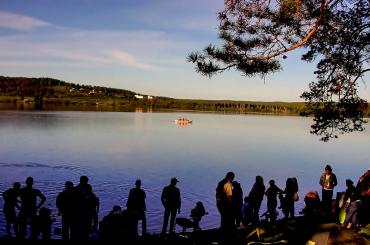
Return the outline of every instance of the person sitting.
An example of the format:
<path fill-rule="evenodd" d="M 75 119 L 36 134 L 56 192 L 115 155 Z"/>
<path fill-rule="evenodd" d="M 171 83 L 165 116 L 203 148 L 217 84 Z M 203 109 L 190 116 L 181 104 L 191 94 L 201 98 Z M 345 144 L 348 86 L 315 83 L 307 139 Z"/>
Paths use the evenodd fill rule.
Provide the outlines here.
<path fill-rule="evenodd" d="M 197 201 L 195 208 L 194 207 L 191 211 L 191 216 L 194 224 L 193 226 L 194 230 L 201 230 L 199 224 L 203 216 L 207 214 L 207 212 L 205 210 L 203 203 L 199 201 L 198 203 Z"/>
<path fill-rule="evenodd" d="M 183 232 L 186 232 L 186 229 L 191 228 L 193 228 L 193 231 L 200 231 L 201 229 L 199 225 L 199 223 L 204 215 L 208 214 L 205 210 L 204 206 L 202 202 L 197 202 L 195 207 L 191 210 L 190 219 L 189 218 L 179 217 L 181 218 L 176 218 L 176 224 L 182 227 L 183 228 Z"/>

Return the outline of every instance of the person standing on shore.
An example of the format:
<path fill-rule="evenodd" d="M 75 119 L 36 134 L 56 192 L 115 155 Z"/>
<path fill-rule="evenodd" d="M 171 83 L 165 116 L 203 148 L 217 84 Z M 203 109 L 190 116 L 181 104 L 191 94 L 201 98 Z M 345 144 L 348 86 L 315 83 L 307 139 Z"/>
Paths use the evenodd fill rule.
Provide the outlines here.
<path fill-rule="evenodd" d="M 12 238 L 11 233 L 11 225 L 13 225 L 14 233 L 17 238 L 18 234 L 18 226 L 16 210 L 17 207 L 19 210 L 18 199 L 20 192 L 20 188 L 21 186 L 19 182 L 15 182 L 12 186 L 14 187 L 7 190 L 3 193 L 4 203 L 3 210 L 6 222 L 6 228 L 7 236 Z"/>
<path fill-rule="evenodd" d="M 270 180 L 269 182 L 270 186 L 266 191 L 265 194 L 267 198 L 267 209 L 269 217 L 272 222 L 275 222 L 277 218 L 277 209 L 276 211 L 277 205 L 277 196 L 282 193 L 282 190 L 278 187 L 276 185 L 274 180 Z"/>
<path fill-rule="evenodd" d="M 126 204 L 127 210 L 130 213 L 135 217 L 135 223 L 136 235 L 135 233 L 136 237 L 138 234 L 137 229 L 138 231 L 138 220 L 142 220 L 142 235 L 143 237 L 146 233 L 146 215 L 145 217 L 146 205 L 145 200 L 146 196 L 145 192 L 141 187 L 141 180 L 136 180 L 135 184 L 136 186 L 137 187 L 131 189 L 129 193 L 129 196 Z"/>
<path fill-rule="evenodd" d="M 239 182 L 235 181 L 233 181 L 232 184 L 233 187 L 232 192 L 232 201 L 234 216 L 235 223 L 236 227 L 240 227 L 241 221 L 241 211 L 243 204 L 243 191 Z"/>
<path fill-rule="evenodd" d="M 163 189 L 161 197 L 161 201 L 165 209 L 163 226 L 162 229 L 162 235 L 164 236 L 166 233 L 168 224 L 168 220 L 171 215 L 170 222 L 170 226 L 169 230 L 170 234 L 174 234 L 174 229 L 176 214 L 176 212 L 180 213 L 181 206 L 181 202 L 180 191 L 175 185 L 179 182 L 176 178 L 172 178 L 171 181 L 170 185 L 167 186 Z"/>
<path fill-rule="evenodd" d="M 56 201 L 56 205 L 58 209 L 58 211 L 62 218 L 62 239 L 65 240 L 69 240 L 71 237 L 71 229 L 72 221 L 74 214 L 74 194 L 75 196 L 74 190 L 74 186 L 72 182 L 71 181 L 67 181 L 66 183 L 65 181 L 65 190 L 58 195 Z"/>
<path fill-rule="evenodd" d="M 31 234 L 31 239 L 37 239 L 37 230 L 36 226 L 37 218 L 37 210 L 46 202 L 46 197 L 42 194 L 40 190 L 32 188 L 34 181 L 32 177 L 28 177 L 26 180 L 26 186 L 20 190 L 20 196 L 21 204 L 19 218 L 19 234 L 21 239 L 24 239 L 26 235 L 26 231 L 27 221 L 30 220 Z M 37 198 L 41 201 L 37 204 Z"/>
<path fill-rule="evenodd" d="M 262 176 L 256 176 L 256 179 L 254 184 L 249 194 L 250 202 L 251 206 L 253 210 L 253 221 L 254 223 L 258 223 L 259 221 L 259 212 L 261 205 L 265 192 L 265 188 L 263 178 Z"/>
<path fill-rule="evenodd" d="M 329 214 L 331 213 L 331 205 L 333 196 L 333 192 L 334 188 L 337 184 L 337 180 L 336 176 L 332 171 L 332 169 L 330 165 L 326 165 L 324 173 L 321 175 L 320 180 L 319 182 L 322 187 L 322 201 L 323 207 L 326 213 Z"/>
<path fill-rule="evenodd" d="M 221 218 L 221 230 L 224 232 L 231 230 L 235 227 L 233 207 L 233 188 L 232 183 L 234 179 L 235 175 L 233 172 L 228 172 L 223 180 L 220 181 L 217 186 L 216 191 L 216 202 Z"/>

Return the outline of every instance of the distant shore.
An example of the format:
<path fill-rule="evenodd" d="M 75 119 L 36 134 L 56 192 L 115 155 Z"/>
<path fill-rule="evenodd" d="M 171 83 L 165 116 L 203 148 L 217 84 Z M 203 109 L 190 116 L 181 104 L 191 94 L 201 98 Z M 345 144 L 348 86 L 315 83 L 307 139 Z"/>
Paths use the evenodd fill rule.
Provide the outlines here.
<path fill-rule="evenodd" d="M 111 98 L 81 97 L 45 98 L 38 102 L 34 97 L 6 96 L 0 96 L 0 110 L 49 110 L 54 111 L 91 111 L 144 112 L 174 111 L 193 112 L 206 112 L 232 114 L 252 114 L 275 115 L 301 115 L 306 105 L 302 102 L 293 103 L 283 102 L 258 102 L 238 101 L 204 100 L 177 99 L 163 98 L 156 98 L 149 102 L 145 100 L 135 100 Z"/>
<path fill-rule="evenodd" d="M 250 114 L 269 115 L 310 116 L 310 111 L 306 106 L 306 102 L 270 102 L 256 101 L 222 100 L 186 99 L 181 99 L 151 95 L 147 95 L 123 89 L 78 84 L 65 82 L 57 79 L 47 78 L 9 77 L 0 76 L 0 110 L 49 110 L 64 111 L 106 111 L 131 112 L 140 111 L 144 112 L 173 111 L 210 112 L 228 114 Z M 367 112 L 364 113 L 364 117 L 370 117 L 370 103 Z"/>

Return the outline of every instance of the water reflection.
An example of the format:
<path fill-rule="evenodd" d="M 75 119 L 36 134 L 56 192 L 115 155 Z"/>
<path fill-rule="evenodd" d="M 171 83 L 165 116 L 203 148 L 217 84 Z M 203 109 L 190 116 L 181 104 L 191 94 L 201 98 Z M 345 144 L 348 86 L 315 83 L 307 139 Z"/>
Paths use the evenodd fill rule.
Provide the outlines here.
<path fill-rule="evenodd" d="M 0 191 L 6 190 L 14 181 L 23 181 L 28 176 L 33 176 L 36 181 L 35 186 L 47 195 L 47 206 L 55 210 L 55 195 L 63 189 L 64 182 L 68 180 L 78 183 L 79 176 L 88 175 L 101 204 L 100 216 L 107 214 L 115 204 L 123 206 L 127 200 L 129 190 L 137 178 L 142 180 L 142 187 L 147 193 L 147 208 L 148 232 L 160 232 L 162 222 L 163 210 L 160 200 L 161 191 L 171 177 L 175 176 L 181 180 L 178 184 L 182 194 L 182 216 L 187 217 L 197 201 L 202 201 L 209 214 L 203 218 L 201 224 L 203 228 L 215 227 L 219 226 L 219 216 L 215 204 L 215 189 L 218 181 L 229 171 L 235 172 L 237 181 L 241 183 L 244 193 L 249 193 L 256 175 L 262 175 L 266 182 L 273 178 L 279 187 L 284 187 L 287 177 L 297 177 L 300 187 L 300 196 L 311 190 L 321 190 L 318 181 L 323 167 L 327 162 L 332 165 L 339 181 L 338 191 L 345 190 L 345 178 L 356 180 L 367 167 L 370 160 L 368 149 L 370 141 L 370 131 L 343 136 L 338 140 L 327 143 L 320 142 L 316 137 L 309 134 L 310 119 L 295 117 L 279 117 L 267 116 L 166 113 L 68 112 L 1 111 L 0 119 Z M 190 127 L 179 127 L 172 121 L 185 115 L 194 121 Z M 4 234 L 3 214 L 0 213 L 0 233 Z M 266 199 L 262 204 L 261 212 L 266 210 Z M 297 206 L 302 208 L 302 197 Z"/>

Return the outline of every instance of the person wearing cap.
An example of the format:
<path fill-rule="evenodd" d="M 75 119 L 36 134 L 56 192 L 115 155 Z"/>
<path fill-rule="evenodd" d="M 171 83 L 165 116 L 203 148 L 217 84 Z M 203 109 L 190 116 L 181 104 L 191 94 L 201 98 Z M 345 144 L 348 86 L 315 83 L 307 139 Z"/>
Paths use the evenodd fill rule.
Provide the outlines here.
<path fill-rule="evenodd" d="M 176 178 L 172 178 L 171 181 L 170 185 L 167 186 L 163 189 L 161 197 L 161 201 L 165 209 L 163 226 L 162 229 L 162 235 L 165 235 L 167 229 L 169 216 L 171 215 L 169 232 L 174 234 L 174 227 L 176 215 L 176 212 L 180 213 L 181 206 L 181 202 L 180 191 L 176 186 L 177 182 L 179 182 Z"/>
<path fill-rule="evenodd" d="M 326 165 L 324 173 L 321 175 L 320 180 L 319 182 L 322 187 L 322 201 L 325 212 L 326 210 L 329 214 L 330 213 L 334 187 L 337 185 L 337 180 L 336 176 L 332 171 L 332 169 L 330 165 Z"/>
<path fill-rule="evenodd" d="M 129 193 L 129 196 L 126 204 L 127 210 L 127 211 L 135 217 L 135 224 L 136 234 L 134 235 L 138 235 L 138 221 L 141 220 L 142 222 L 142 235 L 144 236 L 146 233 L 146 217 L 145 213 L 146 209 L 146 205 L 145 200 L 146 196 L 145 192 L 141 187 L 141 180 L 137 179 L 135 183 L 136 187 L 131 189 Z"/>

